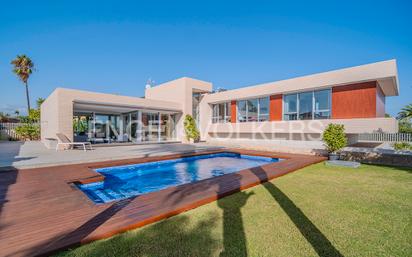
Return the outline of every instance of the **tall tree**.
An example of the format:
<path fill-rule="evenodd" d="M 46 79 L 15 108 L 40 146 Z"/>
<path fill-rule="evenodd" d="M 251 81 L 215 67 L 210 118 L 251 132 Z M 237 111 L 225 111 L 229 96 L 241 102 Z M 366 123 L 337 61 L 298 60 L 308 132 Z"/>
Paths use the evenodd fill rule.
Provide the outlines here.
<path fill-rule="evenodd" d="M 13 73 L 15 73 L 24 84 L 26 89 L 27 106 L 28 110 L 28 115 L 30 112 L 30 101 L 29 97 L 28 80 L 33 70 L 34 64 L 31 59 L 27 56 L 23 54 L 24 55 L 18 55 L 15 59 L 10 62 L 13 66 Z"/>
<path fill-rule="evenodd" d="M 401 109 L 401 110 L 398 114 L 398 119 L 402 120 L 407 119 L 411 119 L 412 117 L 412 104 L 410 104 L 408 105 Z"/>
<path fill-rule="evenodd" d="M 41 105 L 45 100 L 46 99 L 40 97 L 36 100 L 37 108 L 38 109 L 40 110 Z"/>

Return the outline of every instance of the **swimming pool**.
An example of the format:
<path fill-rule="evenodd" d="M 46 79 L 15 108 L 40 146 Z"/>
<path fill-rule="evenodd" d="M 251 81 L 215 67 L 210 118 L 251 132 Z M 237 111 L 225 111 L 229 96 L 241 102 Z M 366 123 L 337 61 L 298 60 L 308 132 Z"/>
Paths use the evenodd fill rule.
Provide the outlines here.
<path fill-rule="evenodd" d="M 234 153 L 217 153 L 215 154 L 200 155 L 168 160 L 129 165 L 101 168 L 94 170 L 105 176 L 104 181 L 94 183 L 77 185 L 86 195 L 96 203 L 104 203 L 157 191 L 170 187 L 189 183 L 239 171 L 245 169 L 280 161 L 276 158 L 274 158 L 246 155 Z"/>

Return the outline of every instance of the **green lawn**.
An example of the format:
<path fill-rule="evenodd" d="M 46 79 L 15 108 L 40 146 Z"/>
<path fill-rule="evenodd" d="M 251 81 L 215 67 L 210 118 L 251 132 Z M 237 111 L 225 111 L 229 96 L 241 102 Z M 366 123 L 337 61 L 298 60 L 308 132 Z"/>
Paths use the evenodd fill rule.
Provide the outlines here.
<path fill-rule="evenodd" d="M 150 257 L 171 256 L 181 257 L 186 256 L 288 256 L 412 256 L 412 169 L 400 169 L 380 166 L 364 165 L 357 169 L 327 167 L 322 163 L 308 167 L 240 193 L 235 194 L 218 201 L 143 228 L 124 233 L 106 240 L 102 240 L 61 253 L 59 256 L 144 256 Z"/>

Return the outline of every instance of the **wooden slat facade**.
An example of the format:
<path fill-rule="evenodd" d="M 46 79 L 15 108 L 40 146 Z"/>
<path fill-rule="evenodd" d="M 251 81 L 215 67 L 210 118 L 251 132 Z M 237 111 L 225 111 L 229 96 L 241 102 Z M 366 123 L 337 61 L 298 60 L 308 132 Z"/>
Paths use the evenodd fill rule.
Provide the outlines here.
<path fill-rule="evenodd" d="M 324 157 L 239 150 L 230 150 L 237 153 L 283 158 L 283 161 L 226 175 L 175 187 L 111 203 L 96 205 L 81 191 L 71 184 L 75 181 L 89 182 L 105 179 L 93 170 L 94 168 L 130 164 L 169 159 L 199 154 L 193 153 L 94 163 L 68 165 L 52 167 L 20 170 L 11 170 L 0 173 L 0 256 L 31 256 L 46 255 L 65 248 L 99 239 L 106 238 L 118 233 L 145 225 L 197 207 L 225 196 L 256 185 L 268 180 L 278 177 L 311 164 L 323 161 Z M 205 151 L 200 154 L 224 152 L 229 150 Z"/>

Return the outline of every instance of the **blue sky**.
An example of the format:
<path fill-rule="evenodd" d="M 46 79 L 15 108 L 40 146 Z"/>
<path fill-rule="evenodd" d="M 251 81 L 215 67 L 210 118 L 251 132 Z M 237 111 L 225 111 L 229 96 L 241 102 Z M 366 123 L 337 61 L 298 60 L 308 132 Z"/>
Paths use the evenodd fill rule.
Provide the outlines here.
<path fill-rule="evenodd" d="M 401 96 L 387 98 L 387 112 L 394 115 L 405 105 L 412 102 L 412 34 L 411 1 L 243 1 L 73 1 L 4 1 L 0 10 L 0 111 L 24 110 L 26 105 L 24 87 L 11 71 L 10 61 L 18 54 L 25 53 L 31 57 L 37 69 L 29 81 L 32 102 L 39 97 L 47 97 L 57 86 L 143 97 L 145 84 L 148 78 L 153 79 L 157 84 L 183 76 L 188 76 L 212 82 L 215 86 L 229 89 L 288 78 L 389 59 L 397 58 Z"/>

